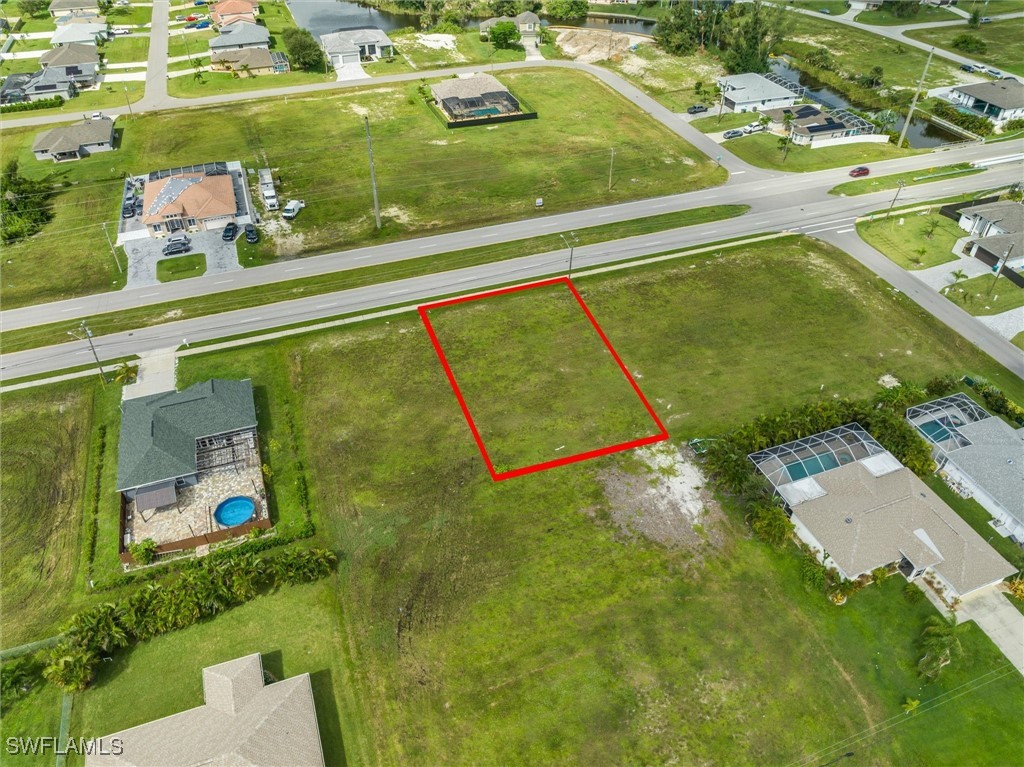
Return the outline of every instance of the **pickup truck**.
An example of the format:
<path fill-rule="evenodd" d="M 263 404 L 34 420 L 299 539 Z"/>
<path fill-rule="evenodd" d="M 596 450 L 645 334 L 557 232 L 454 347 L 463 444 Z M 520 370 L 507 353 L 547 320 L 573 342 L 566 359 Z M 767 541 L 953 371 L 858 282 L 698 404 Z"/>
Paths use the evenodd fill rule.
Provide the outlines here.
<path fill-rule="evenodd" d="M 288 219 L 294 219 L 300 210 L 305 207 L 305 202 L 301 200 L 296 200 L 289 200 L 282 211 L 283 218 Z"/>

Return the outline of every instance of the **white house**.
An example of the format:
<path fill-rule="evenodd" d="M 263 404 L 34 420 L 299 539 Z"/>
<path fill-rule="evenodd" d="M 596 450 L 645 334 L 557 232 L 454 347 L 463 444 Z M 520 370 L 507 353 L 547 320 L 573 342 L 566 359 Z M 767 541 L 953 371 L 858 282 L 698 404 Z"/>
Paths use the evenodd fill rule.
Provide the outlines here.
<path fill-rule="evenodd" d="M 1024 118 L 1024 84 L 1011 76 L 997 80 L 953 87 L 949 97 L 953 103 L 971 110 L 993 121 L 997 126 L 1014 119 Z"/>
<path fill-rule="evenodd" d="M 955 597 L 961 597 L 997 583 L 1017 571 L 922 481 L 886 450 L 858 424 L 853 423 L 751 454 L 749 458 L 769 480 L 790 511 L 796 534 L 815 552 L 816 556 L 846 579 L 853 580 L 894 563 L 909 582 L 925 575 Z"/>
<path fill-rule="evenodd" d="M 1015 429 L 1000 418 L 992 416 L 965 394 L 959 393 L 907 409 L 907 418 L 933 447 L 933 454 L 941 471 L 946 473 L 952 482 L 961 486 L 992 515 L 991 527 L 1002 536 L 1024 543 L 1024 429 Z"/>
<path fill-rule="evenodd" d="M 967 251 L 970 256 L 979 258 L 989 264 L 1008 256 L 1005 264 L 1011 268 L 1017 268 L 1024 263 L 1024 207 L 1012 201 L 1001 201 L 990 204 L 966 207 L 960 210 L 959 226 L 971 236 Z"/>
<path fill-rule="evenodd" d="M 320 36 L 321 45 L 325 53 L 335 67 L 348 63 L 358 63 L 364 60 L 376 60 L 382 58 L 391 58 L 394 54 L 394 45 L 385 32 L 377 28 L 355 28 L 342 30 Z"/>
<path fill-rule="evenodd" d="M 758 74 L 747 73 L 722 77 L 717 82 L 723 93 L 724 105 L 736 112 L 759 111 L 786 107 L 794 105 L 798 98 L 797 94 L 783 86 Z"/>

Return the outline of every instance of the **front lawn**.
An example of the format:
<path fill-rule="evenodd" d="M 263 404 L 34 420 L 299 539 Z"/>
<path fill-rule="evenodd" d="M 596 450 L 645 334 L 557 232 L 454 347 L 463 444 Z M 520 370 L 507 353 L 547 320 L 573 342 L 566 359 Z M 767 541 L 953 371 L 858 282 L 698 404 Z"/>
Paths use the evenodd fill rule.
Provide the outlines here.
<path fill-rule="evenodd" d="M 157 277 L 160 282 L 167 282 L 201 276 L 206 273 L 207 265 L 205 255 L 200 253 L 191 253 L 181 256 L 161 259 L 157 263 Z"/>
<path fill-rule="evenodd" d="M 209 41 L 218 35 L 213 30 L 202 30 L 185 34 L 170 34 L 168 41 L 168 58 L 190 55 L 197 58 L 200 54 L 209 55 Z"/>
<path fill-rule="evenodd" d="M 149 35 L 136 37 L 132 36 L 118 36 L 104 45 L 101 50 L 107 63 L 130 63 L 147 61 L 149 44 Z"/>
<path fill-rule="evenodd" d="M 951 251 L 958 239 L 967 235 L 953 220 L 940 215 L 935 211 L 929 214 L 919 211 L 907 213 L 904 218 L 896 215 L 871 221 L 861 221 L 856 224 L 860 237 L 903 268 L 911 270 L 927 268 L 944 263 L 956 261 L 960 258 Z M 937 225 L 929 238 L 928 232 L 933 224 Z"/>
<path fill-rule="evenodd" d="M 1017 713 L 1024 704 L 1024 681 L 973 624 L 962 629 L 966 657 L 931 685 L 916 678 L 917 641 L 932 605 L 905 601 L 901 577 L 862 590 L 840 609 L 802 584 L 799 561 L 791 551 L 776 552 L 751 538 L 738 508 L 705 520 L 706 542 L 662 547 L 616 525 L 606 483 L 628 475 L 653 480 L 635 453 L 609 456 L 502 482 L 491 481 L 419 319 L 412 313 L 353 327 L 183 359 L 179 369 L 191 380 L 252 369 L 274 371 L 266 386 L 297 404 L 297 425 L 308 447 L 311 493 L 344 564 L 337 593 L 350 660 L 342 686 L 361 706 L 346 712 L 345 746 L 353 763 L 412 764 L 787 764 L 809 755 L 826 764 L 836 741 L 874 731 L 853 749 L 865 764 L 922 766 L 1011 764 L 1018 754 Z M 762 413 L 817 398 L 875 393 L 881 373 L 921 382 L 940 372 L 977 371 L 1020 397 L 1023 384 L 842 253 L 815 241 L 794 238 L 574 281 L 678 443 L 691 436 L 710 436 Z M 921 713 L 906 718 L 900 706 L 911 697 L 922 701 Z M 560 417 L 563 393 L 551 392 L 546 412 Z M 466 339 L 467 350 L 492 351 L 494 341 Z M 991 671 L 991 683 L 976 689 L 973 682 Z M 511 364 L 492 373 L 520 376 Z"/>
<path fill-rule="evenodd" d="M 33 690 L 5 707 L 4 715 L 0 722 L 0 736 L 6 744 L 9 738 L 23 738 L 58 737 L 60 724 L 63 695 L 56 687 L 40 680 Z M 5 762 L 16 767 L 53 767 L 55 761 L 52 753 L 9 755 Z"/>
<path fill-rule="evenodd" d="M 333 72 L 327 75 L 320 72 L 311 73 L 300 70 L 296 70 L 289 73 L 246 77 L 235 77 L 232 73 L 212 72 L 204 72 L 201 81 L 190 75 L 168 79 L 168 95 L 180 98 L 197 98 L 220 94 L 276 88 L 331 82 L 337 79 Z M 247 107 L 235 106 L 236 111 Z M 260 93 L 253 93 L 255 99 Z"/>
<path fill-rule="evenodd" d="M 854 166 L 916 154 L 923 150 L 898 149 L 894 144 L 868 143 L 851 144 L 821 148 L 814 148 L 790 144 L 788 154 L 784 161 L 780 143 L 780 136 L 764 133 L 760 133 L 729 140 L 723 145 L 738 157 L 756 166 L 793 172 L 804 172 L 846 166 Z M 752 121 L 756 116 L 747 115 L 747 122 Z"/>
<path fill-rule="evenodd" d="M 0 62 L 0 77 L 5 77 L 11 74 L 20 73 L 33 73 L 40 70 L 40 63 L 38 58 L 30 58 L 20 59 L 5 59 Z"/>
<path fill-rule="evenodd" d="M 720 119 L 716 112 L 716 108 L 712 105 L 707 105 L 711 114 L 691 120 L 689 124 L 703 133 L 712 133 L 723 132 L 730 129 L 740 128 L 757 120 L 761 116 L 756 113 L 723 113 Z"/>
<path fill-rule="evenodd" d="M 123 26 L 130 25 L 139 27 L 143 27 L 151 22 L 152 18 L 152 6 L 138 5 L 132 5 L 127 7 L 119 6 L 112 6 L 105 13 L 108 23 L 114 26 Z"/>
<path fill-rule="evenodd" d="M 972 30 L 965 26 L 915 30 L 908 32 L 907 36 L 933 45 L 1015 74 L 1024 75 L 1024 37 L 1021 33 L 1021 19 L 1016 19 L 983 24 Z M 951 46 L 955 36 L 965 33 L 978 37 L 987 44 L 987 53 L 961 53 Z"/>
<path fill-rule="evenodd" d="M 45 51 L 51 48 L 50 38 L 24 38 L 17 33 L 13 35 L 15 41 L 9 51 L 11 53 L 23 53 L 33 51 Z"/>
<path fill-rule="evenodd" d="M 345 764 L 343 732 L 350 714 L 351 693 L 343 688 L 347 652 L 339 632 L 339 612 L 331 579 L 307 585 L 287 586 L 235 608 L 211 620 L 140 643 L 130 650 L 116 653 L 113 662 L 101 664 L 97 680 L 89 690 L 75 697 L 71 730 L 71 737 L 98 737 L 203 705 L 202 668 L 254 653 L 261 653 L 264 669 L 278 681 L 309 672 L 326 765 Z M 82 765 L 81 758 L 70 757 L 69 765 Z"/>
<path fill-rule="evenodd" d="M 16 34 L 26 33 L 24 34 L 56 30 L 56 19 L 47 12 L 44 11 L 45 15 L 41 14 L 37 16 L 24 17 L 23 24 Z M 16 20 L 9 18 L 10 23 L 13 25 Z"/>
<path fill-rule="evenodd" d="M 861 12 L 854 19 L 859 23 L 882 26 L 901 26 L 911 24 L 933 23 L 964 20 L 963 17 L 947 9 L 929 5 L 922 5 L 918 13 L 908 17 L 898 17 L 891 10 L 884 7 L 878 10 Z M 966 30 L 966 25 L 962 28 Z"/>
<path fill-rule="evenodd" d="M 944 290 L 943 294 L 974 316 L 983 316 L 992 315 L 1024 307 L 1024 289 L 1002 277 L 997 280 L 994 274 L 985 274 L 966 280 L 960 281 Z"/>
<path fill-rule="evenodd" d="M 941 178 L 958 179 L 965 176 L 983 172 L 985 168 L 973 168 L 970 163 L 959 163 L 905 173 L 870 177 L 858 179 L 841 184 L 831 189 L 828 193 L 838 195 L 851 196 L 892 189 L 896 189 L 901 183 L 905 186 L 913 186 L 924 183 L 931 183 Z"/>

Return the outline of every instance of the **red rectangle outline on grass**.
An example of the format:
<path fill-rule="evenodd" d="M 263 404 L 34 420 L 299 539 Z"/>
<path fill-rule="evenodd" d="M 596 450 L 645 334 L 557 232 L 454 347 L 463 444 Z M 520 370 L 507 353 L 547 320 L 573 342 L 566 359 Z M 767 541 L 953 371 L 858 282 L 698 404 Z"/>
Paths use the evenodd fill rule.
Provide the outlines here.
<path fill-rule="evenodd" d="M 419 306 L 418 311 L 489 472 L 494 481 L 500 481 L 658 442 L 669 439 L 668 432 L 610 342 L 574 285 L 568 277 L 558 277 L 539 281 L 457 297 Z M 495 469 L 450 365 L 428 316 L 429 311 L 448 306 L 555 284 L 563 284 L 567 286 L 657 427 L 658 433 L 645 437 L 499 473 Z"/>

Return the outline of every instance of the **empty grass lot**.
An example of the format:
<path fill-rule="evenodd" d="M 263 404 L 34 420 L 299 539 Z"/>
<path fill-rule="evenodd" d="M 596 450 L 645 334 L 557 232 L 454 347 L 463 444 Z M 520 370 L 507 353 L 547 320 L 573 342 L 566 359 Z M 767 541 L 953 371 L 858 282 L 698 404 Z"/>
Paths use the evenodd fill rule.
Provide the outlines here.
<path fill-rule="evenodd" d="M 780 47 L 780 51 L 795 54 L 798 60 L 805 54 L 819 47 L 826 47 L 834 56 L 841 74 L 851 76 L 867 74 L 876 65 L 884 69 L 884 85 L 914 89 L 925 65 L 927 52 L 850 26 L 831 22 L 825 17 L 815 17 L 796 13 L 787 15 L 791 25 L 785 41 Z M 935 56 L 930 64 L 924 86 L 928 88 L 954 84 L 960 81 L 957 65 Z"/>
<path fill-rule="evenodd" d="M 872 221 L 862 221 L 857 223 L 858 234 L 867 242 L 903 268 L 911 270 L 927 268 L 959 259 L 952 251 L 957 239 L 967 234 L 955 222 L 935 212 L 928 214 L 921 211 L 907 213 L 904 217 L 898 216 Z M 937 222 L 938 226 L 929 238 L 926 233 L 932 222 Z"/>
<path fill-rule="evenodd" d="M 499 483 L 491 482 L 418 316 L 412 315 L 180 361 L 183 380 L 252 373 L 270 393 L 295 402 L 319 522 L 343 558 L 338 594 L 348 657 L 342 684 L 354 702 L 341 713 L 349 762 L 390 764 L 571 763 L 791 764 L 882 721 L 895 725 L 855 747 L 864 764 L 930 767 L 1013 763 L 1019 752 L 1015 720 L 1024 700 L 1024 682 L 974 626 L 965 629 L 966 659 L 934 684 L 922 685 L 915 675 L 916 641 L 932 606 L 905 602 L 899 577 L 865 590 L 838 609 L 802 585 L 797 558 L 752 541 L 737 509 L 714 527 L 721 548 L 669 549 L 618 535 L 602 485 L 611 470 L 642 472 L 633 453 L 613 455 Z M 1020 399 L 1024 385 L 840 252 L 809 240 L 794 239 L 579 280 L 580 291 L 677 440 L 716 433 L 761 413 L 822 396 L 871 394 L 881 373 L 921 381 L 940 372 L 976 371 Z M 922 713 L 906 718 L 900 707 L 908 696 L 922 700 Z M 496 380 L 495 401 L 507 396 L 506 382 Z"/>
<path fill-rule="evenodd" d="M 970 314 L 977 316 L 994 315 L 1024 306 L 1024 290 L 1002 277 L 997 280 L 993 272 L 961 281 L 943 291 L 945 296 L 959 305 Z"/>
<path fill-rule="evenodd" d="M 634 390 L 566 284 L 554 284 L 433 309 L 427 314 L 497 474 L 651 436 L 659 431 Z"/>
<path fill-rule="evenodd" d="M 953 39 L 960 34 L 968 33 L 981 39 L 988 45 L 986 53 L 960 54 L 1015 74 L 1024 75 L 1024 37 L 1021 33 L 1021 18 L 980 25 L 978 29 L 971 30 L 965 26 L 946 28 L 911 30 L 906 36 L 954 52 L 958 52 L 952 46 Z M 1018 5 L 1016 10 L 1021 10 L 1024 6 Z"/>
<path fill-rule="evenodd" d="M 202 668 L 256 652 L 261 653 L 263 666 L 277 681 L 309 672 L 326 765 L 345 764 L 342 736 L 342 707 L 351 696 L 341 685 L 345 649 L 341 643 L 338 608 L 331 579 L 307 585 L 287 586 L 235 608 L 212 620 L 140 644 L 130 651 L 118 652 L 114 661 L 102 665 L 95 686 L 75 698 L 71 731 L 73 737 L 97 737 L 203 705 Z M 81 765 L 84 760 L 71 758 L 68 765 Z"/>
<path fill-rule="evenodd" d="M 130 25 L 142 27 L 151 22 L 152 18 L 152 7 L 143 5 L 132 5 L 128 7 L 118 6 L 110 7 L 105 13 L 106 18 L 109 23 L 114 26 L 121 26 Z"/>
<path fill-rule="evenodd" d="M 149 43 L 149 35 L 145 36 L 119 36 L 108 42 L 103 46 L 102 50 L 107 63 L 124 63 L 147 62 Z"/>
<path fill-rule="evenodd" d="M 202 276 L 206 271 L 207 267 L 205 254 L 193 253 L 182 256 L 162 259 L 157 262 L 157 277 L 160 282 L 168 282 Z"/>
<path fill-rule="evenodd" d="M 14 34 L 25 33 L 32 33 L 56 30 L 56 19 L 44 10 L 40 15 L 25 17 L 21 28 Z M 9 17 L 9 21 L 13 26 L 15 19 Z"/>
<path fill-rule="evenodd" d="M 785 161 L 779 145 L 779 135 L 759 133 L 727 141 L 727 146 L 732 153 L 753 165 L 792 172 L 803 172 L 845 166 L 852 166 L 916 154 L 919 150 L 898 149 L 895 145 L 874 143 L 854 144 L 812 149 L 806 146 L 790 145 Z"/>
<path fill-rule="evenodd" d="M 218 293 L 187 300 L 147 306 L 88 317 L 89 326 L 96 336 L 152 325 L 164 321 L 169 312 L 182 319 L 301 297 L 305 297 L 377 283 L 451 270 L 545 252 L 564 250 L 564 243 L 558 233 L 405 260 L 400 262 L 345 270 L 330 274 L 269 284 L 254 288 Z M 581 245 L 590 244 L 731 218 L 749 210 L 746 205 L 722 205 L 692 209 L 580 229 L 575 232 Z M 11 352 L 63 341 L 66 332 L 79 327 L 78 320 L 53 323 L 0 333 L 0 343 L 5 351 Z M 271 261 L 239 238 L 240 263 L 244 266 L 255 266 Z M 552 271 L 557 272 L 563 265 L 563 260 L 552 261 Z"/>
<path fill-rule="evenodd" d="M 630 51 L 610 62 L 604 63 L 665 106 L 676 112 L 684 112 L 690 106 L 703 102 L 694 92 L 694 85 L 699 82 L 710 87 L 725 71 L 718 59 L 709 54 L 704 55 L 676 56 L 667 53 L 654 44 L 640 44 L 635 51 Z"/>
<path fill-rule="evenodd" d="M 396 47 L 397 55 L 392 61 L 383 60 L 363 65 L 364 70 L 371 75 L 386 75 L 421 70 L 428 70 L 475 63 L 486 64 L 525 60 L 525 54 L 521 46 L 498 50 L 493 44 L 479 40 L 479 33 L 474 30 L 451 36 L 455 49 L 433 47 L 424 42 L 422 32 L 409 30 L 396 34 L 389 34 Z"/>
<path fill-rule="evenodd" d="M 114 261 L 103 258 L 102 221 L 115 222 L 122 174 L 234 158 L 248 166 L 281 168 L 280 196 L 306 200 L 308 206 L 276 243 L 265 235 L 263 248 L 279 256 L 296 256 L 535 216 L 534 199 L 545 197 L 544 214 L 704 188 L 724 180 L 726 172 L 619 96 L 581 73 L 523 72 L 501 74 L 501 79 L 542 114 L 539 120 L 449 131 L 417 96 L 416 85 L 248 102 L 219 107 L 145 114 L 125 123 L 120 150 L 58 167 L 37 162 L 30 152 L 36 129 L 5 130 L 0 159 L 18 158 L 25 174 L 81 184 L 62 191 L 56 202 L 57 220 L 27 242 L 5 249 L 5 276 L 0 294 L 6 308 L 117 288 Z M 383 223 L 380 233 L 375 229 L 362 117 L 370 116 Z M 608 152 L 616 148 L 614 184 L 608 192 Z M 194 82 L 187 76 L 172 81 Z"/>
<path fill-rule="evenodd" d="M 57 687 L 40 682 L 34 690 L 11 705 L 5 707 L 4 716 L 0 722 L 0 736 L 6 744 L 8 738 L 20 738 L 58 737 L 60 724 L 63 694 Z M 5 763 L 18 767 L 53 767 L 54 757 L 52 753 L 31 755 L 5 756 Z"/>
<path fill-rule="evenodd" d="M 209 56 L 209 41 L 218 34 L 211 30 L 202 30 L 197 32 L 192 32 L 187 34 L 171 33 L 168 42 L 168 58 L 190 55 L 194 57 Z"/>

